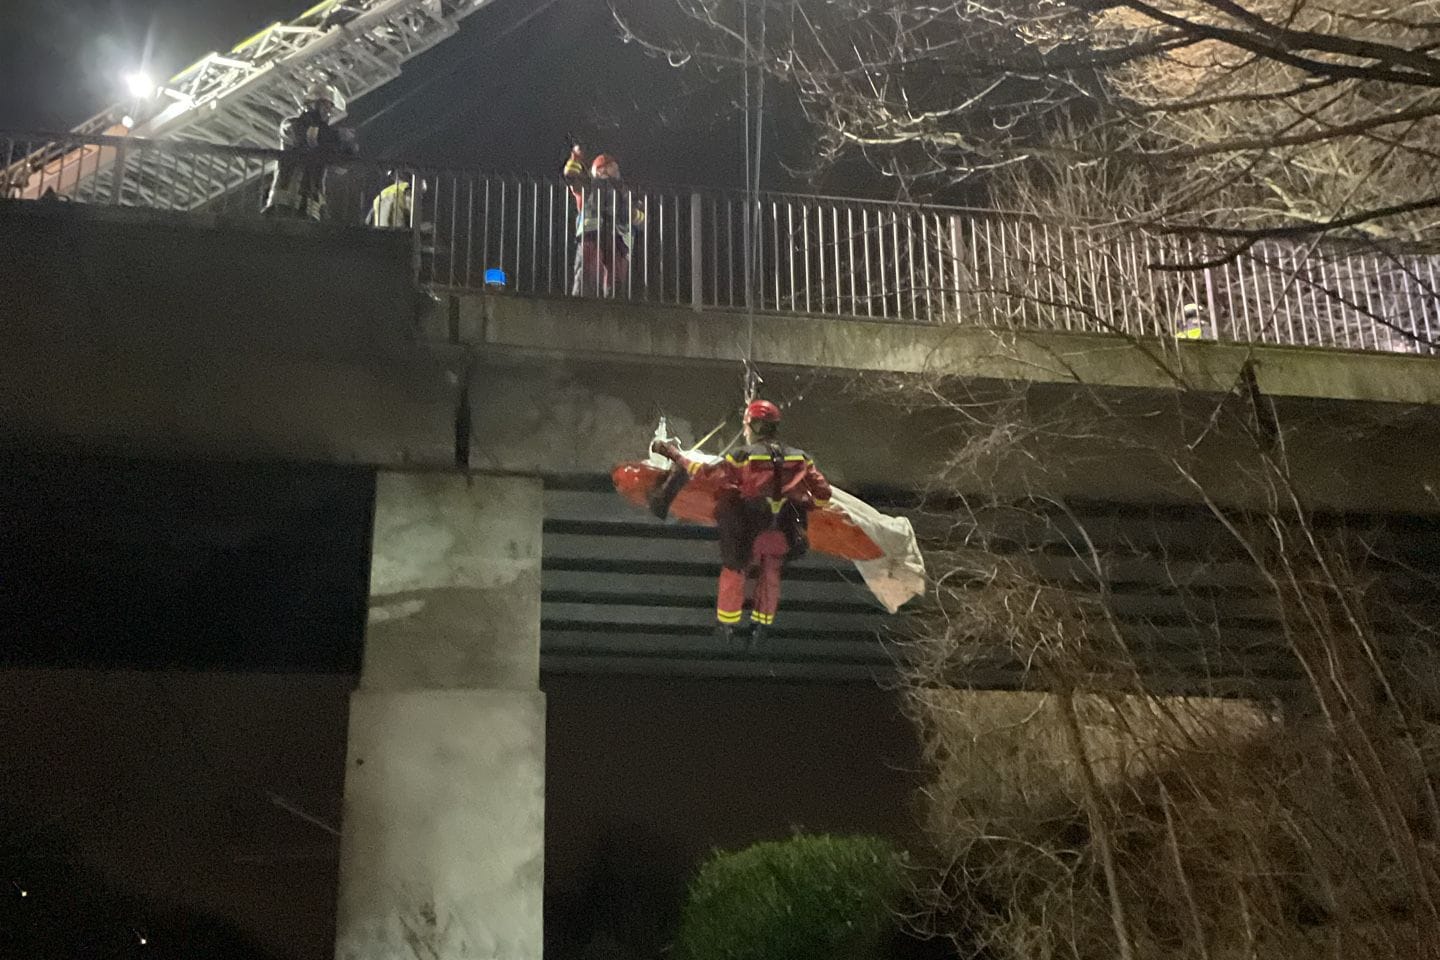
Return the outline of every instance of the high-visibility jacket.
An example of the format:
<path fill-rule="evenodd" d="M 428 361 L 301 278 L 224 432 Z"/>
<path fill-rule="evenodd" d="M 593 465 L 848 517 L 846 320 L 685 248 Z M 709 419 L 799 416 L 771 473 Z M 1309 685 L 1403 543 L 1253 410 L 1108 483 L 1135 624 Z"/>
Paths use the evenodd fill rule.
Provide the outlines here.
<path fill-rule="evenodd" d="M 754 548 L 766 530 L 782 533 L 790 560 L 804 553 L 807 542 L 805 532 L 809 507 L 829 504 L 831 487 L 805 451 L 772 442 L 753 443 L 731 452 L 718 463 L 705 463 L 681 457 L 680 462 L 691 475 L 718 474 L 721 486 L 716 495 L 715 516 L 719 535 L 722 566 L 732 570 L 745 570 L 755 562 Z"/>
<path fill-rule="evenodd" d="M 626 250 L 633 249 L 634 228 L 643 227 L 645 218 L 643 208 L 633 203 L 627 190 L 609 181 L 593 181 L 587 186 L 571 185 L 571 191 L 576 203 L 577 212 L 575 236 L 582 240 L 587 233 L 597 234 L 602 243 L 607 241 L 612 234 L 625 246 Z"/>
<path fill-rule="evenodd" d="M 399 180 L 383 188 L 374 199 L 367 222 L 376 227 L 384 229 L 408 228 L 412 225 L 411 220 L 412 212 L 411 185 L 408 180 Z"/>
<path fill-rule="evenodd" d="M 681 463 L 691 475 L 714 472 L 719 474 L 721 493 L 735 493 L 744 501 L 765 500 L 773 513 L 777 512 L 784 503 L 789 502 L 801 507 L 827 505 L 831 497 L 830 485 L 811 458 L 802 450 L 773 442 L 757 442 L 729 452 L 719 463 L 706 463 L 681 457 Z"/>

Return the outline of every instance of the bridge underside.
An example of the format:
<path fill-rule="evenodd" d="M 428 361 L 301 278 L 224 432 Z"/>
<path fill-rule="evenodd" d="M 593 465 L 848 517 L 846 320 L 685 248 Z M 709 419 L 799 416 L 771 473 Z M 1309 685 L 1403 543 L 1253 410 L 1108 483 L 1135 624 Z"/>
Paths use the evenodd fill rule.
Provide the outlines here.
<path fill-rule="evenodd" d="M 942 624 L 934 601 L 918 603 L 909 616 L 888 617 L 868 595 L 852 567 L 811 556 L 788 573 L 781 616 L 782 637 L 757 656 L 727 651 L 711 637 L 716 548 L 708 531 L 651 521 L 595 484 L 572 479 L 546 487 L 541 651 L 549 670 L 892 680 L 911 654 L 905 644 L 917 634 L 949 629 L 967 638 L 957 645 L 950 679 L 979 688 L 1011 689 L 1046 684 L 1045 674 L 1030 671 L 1027 654 L 984 636 L 981 625 Z M 1091 501 L 1009 503 L 984 507 L 932 501 L 920 510 L 913 500 L 886 506 L 911 516 L 930 547 L 930 573 L 939 579 L 967 578 L 976 588 L 1010 568 L 1098 610 L 1116 627 L 1123 655 L 1114 660 L 1125 683 L 1134 668 L 1152 692 L 1267 697 L 1285 695 L 1305 678 L 1287 635 L 1297 623 L 1295 610 L 1284 611 L 1254 554 L 1208 508 Z M 1316 535 L 1343 551 L 1381 655 L 1400 676 L 1430 676 L 1440 618 L 1433 573 L 1440 558 L 1440 521 L 1434 518 L 1329 513 L 1313 518 Z"/>
<path fill-rule="evenodd" d="M 243 464 L 185 464 L 46 456 L 11 448 L 0 476 L 17 518 L 6 548 L 8 622 L 3 647 L 9 665 L 224 669 L 356 672 L 365 615 L 368 523 L 373 508 L 374 476 L 368 468 Z M 550 477 L 545 484 L 541 574 L 541 666 L 545 672 L 770 678 L 795 681 L 892 681 L 914 621 L 883 614 L 851 566 L 814 554 L 794 565 L 786 577 L 779 638 L 758 653 L 728 649 L 712 636 L 717 551 L 712 530 L 655 520 L 610 493 L 602 476 Z M 975 545 L 965 565 L 1023 562 L 1039 579 L 1088 600 L 1104 599 L 1152 690 L 1269 696 L 1301 678 L 1272 592 L 1240 543 L 1204 508 L 1073 501 L 1063 510 L 1041 504 L 985 509 L 955 526 L 955 513 L 918 512 L 898 502 L 934 540 Z M 1431 573 L 1440 561 L 1440 520 L 1354 514 L 1322 516 L 1319 526 L 1367 545 L 1357 569 L 1386 612 L 1374 625 L 1390 659 L 1411 674 L 1433 659 L 1432 631 L 1440 620 Z M 1014 688 L 1033 683 L 1018 655 L 975 640 L 954 678 L 979 687 Z M 931 553 L 932 574 L 947 573 L 947 552 Z"/>

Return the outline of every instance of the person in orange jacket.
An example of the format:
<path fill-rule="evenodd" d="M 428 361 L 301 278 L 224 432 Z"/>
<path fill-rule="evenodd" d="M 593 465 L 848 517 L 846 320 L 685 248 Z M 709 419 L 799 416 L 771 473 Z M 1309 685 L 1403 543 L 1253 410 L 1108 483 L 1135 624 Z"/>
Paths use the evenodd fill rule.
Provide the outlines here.
<path fill-rule="evenodd" d="M 598 154 L 591 163 L 587 177 L 581 146 L 574 146 L 562 170 L 577 208 L 576 230 L 577 248 L 571 295 L 612 296 L 618 288 L 622 295 L 628 295 L 630 287 L 630 253 L 633 247 L 635 229 L 642 227 L 644 222 L 643 210 L 631 204 L 628 193 L 620 187 L 620 172 L 618 162 L 607 154 Z"/>
<path fill-rule="evenodd" d="M 684 468 L 692 476 L 717 473 L 721 479 L 715 510 L 723 563 L 717 590 L 717 636 L 733 643 L 742 617 L 747 581 L 754 579 L 749 644 L 758 643 L 772 628 L 778 608 L 784 562 L 804 554 L 806 547 L 806 521 L 809 508 L 828 505 L 832 493 L 829 483 L 804 451 L 779 443 L 780 410 L 766 399 L 749 402 L 743 416 L 745 446 L 730 452 L 717 464 L 688 459 L 671 441 L 655 441 L 652 450 Z"/>

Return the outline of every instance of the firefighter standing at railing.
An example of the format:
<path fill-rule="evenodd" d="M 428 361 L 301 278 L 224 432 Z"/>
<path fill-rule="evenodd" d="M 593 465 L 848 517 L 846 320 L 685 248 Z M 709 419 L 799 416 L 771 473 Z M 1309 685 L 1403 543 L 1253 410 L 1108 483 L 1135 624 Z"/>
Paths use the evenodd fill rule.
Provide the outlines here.
<path fill-rule="evenodd" d="M 651 449 L 684 468 L 693 476 L 716 471 L 720 476 L 720 489 L 716 498 L 715 511 L 723 563 L 717 590 L 717 632 L 725 641 L 733 641 L 742 616 L 747 579 L 755 579 L 752 603 L 750 644 L 758 643 L 773 626 L 779 602 L 783 564 L 803 554 L 807 546 L 806 523 L 809 508 L 828 505 L 832 493 L 829 483 L 803 450 L 782 445 L 778 439 L 780 409 L 767 400 L 754 400 L 746 406 L 743 417 L 745 446 L 726 454 L 717 464 L 688 459 L 673 442 L 656 440 Z"/>
<path fill-rule="evenodd" d="M 576 231 L 577 244 L 572 295 L 628 295 L 631 287 L 629 254 L 633 248 L 634 231 L 644 225 L 644 211 L 631 203 L 627 191 L 621 188 L 619 164 L 614 158 L 602 153 L 593 158 L 587 177 L 582 147 L 575 145 L 564 166 L 563 173 L 574 198 L 577 210 Z"/>
<path fill-rule="evenodd" d="M 332 125 L 345 113 L 345 99 L 337 88 L 330 84 L 315 83 L 305 93 L 300 113 L 283 121 L 280 129 L 281 149 L 291 154 L 279 160 L 264 212 L 265 216 L 318 220 L 322 217 L 325 201 L 324 188 L 328 164 L 341 156 L 354 156 L 357 152 L 353 130 Z"/>

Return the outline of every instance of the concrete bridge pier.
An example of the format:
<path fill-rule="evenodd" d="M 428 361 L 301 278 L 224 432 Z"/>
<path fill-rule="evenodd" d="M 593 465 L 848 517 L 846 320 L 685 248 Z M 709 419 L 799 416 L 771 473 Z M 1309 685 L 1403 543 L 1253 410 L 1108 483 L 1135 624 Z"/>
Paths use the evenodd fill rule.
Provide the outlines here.
<path fill-rule="evenodd" d="M 534 478 L 383 471 L 378 474 L 373 532 L 369 614 L 361 679 L 351 701 L 340 867 L 336 960 L 399 960 L 403 958 L 540 960 L 542 941 L 544 699 L 538 687 L 542 510 L 542 484 Z"/>

